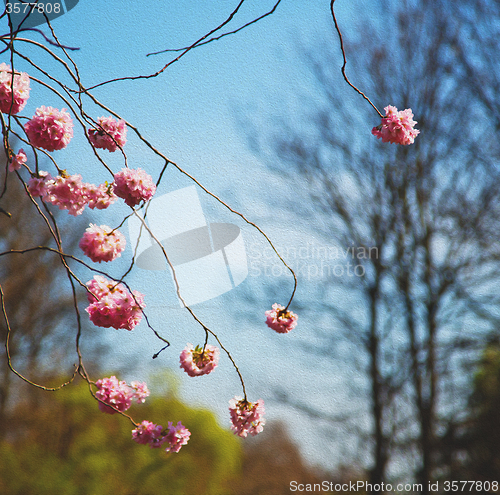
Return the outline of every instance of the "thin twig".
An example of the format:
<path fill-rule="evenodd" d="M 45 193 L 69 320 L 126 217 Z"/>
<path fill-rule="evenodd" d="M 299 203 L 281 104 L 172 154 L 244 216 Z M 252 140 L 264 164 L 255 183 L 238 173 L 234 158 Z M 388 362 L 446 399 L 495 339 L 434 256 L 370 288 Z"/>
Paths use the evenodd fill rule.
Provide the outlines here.
<path fill-rule="evenodd" d="M 384 118 L 384 116 L 366 95 L 361 91 L 357 87 L 351 83 L 346 74 L 345 69 L 347 62 L 343 41 L 342 35 L 334 12 L 334 7 L 335 0 L 331 0 L 330 8 L 334 23 L 339 37 L 343 59 L 343 65 L 341 69 L 343 77 L 348 84 L 357 92 L 370 103 L 370 104 L 376 111 L 381 118 Z"/>
<path fill-rule="evenodd" d="M 116 78 L 106 81 L 85 89 L 85 92 L 110 83 L 127 80 L 131 80 L 148 79 L 156 77 L 164 72 L 169 66 L 178 61 L 191 50 L 213 34 L 221 29 L 231 21 L 245 1 L 246 0 L 240 0 L 238 5 L 224 22 L 200 38 L 187 48 L 177 57 L 169 62 L 161 69 L 154 73 L 148 75 L 130 76 Z"/>
<path fill-rule="evenodd" d="M 251 21 L 232 31 L 227 32 L 215 37 L 213 37 L 208 40 L 196 44 L 193 48 L 197 48 L 208 44 L 212 42 L 217 41 L 229 35 L 233 35 L 254 24 L 266 17 L 274 13 L 276 9 L 282 0 L 278 0 L 271 10 L 267 12 L 259 17 Z M 165 49 L 160 51 L 148 53 L 146 56 L 156 55 L 168 52 L 177 52 L 184 51 L 189 49 L 189 47 L 182 47 L 184 48 L 169 49 Z"/>

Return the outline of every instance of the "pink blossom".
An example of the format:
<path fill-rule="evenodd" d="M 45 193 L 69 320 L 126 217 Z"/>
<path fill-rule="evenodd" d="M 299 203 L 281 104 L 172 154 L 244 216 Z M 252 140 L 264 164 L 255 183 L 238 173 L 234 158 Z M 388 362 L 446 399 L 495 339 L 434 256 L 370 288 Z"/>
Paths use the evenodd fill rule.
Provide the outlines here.
<path fill-rule="evenodd" d="M 296 327 L 297 323 L 298 316 L 292 312 L 287 310 L 282 306 L 276 303 L 272 305 L 272 310 L 265 311 L 266 320 L 266 324 L 272 329 L 279 333 L 287 333 Z"/>
<path fill-rule="evenodd" d="M 105 209 L 109 207 L 117 198 L 113 191 L 113 186 L 106 183 L 104 183 L 97 186 L 93 184 L 87 184 L 86 194 L 89 200 L 88 206 L 92 209 L 96 208 L 99 209 Z"/>
<path fill-rule="evenodd" d="M 134 290 L 131 294 L 124 284 L 111 281 L 100 275 L 96 275 L 91 281 L 87 282 L 87 286 L 92 294 L 87 295 L 90 304 L 86 309 L 89 315 L 90 319 L 95 325 L 100 327 L 132 330 L 142 320 L 142 308 L 145 307 L 143 294 Z M 97 297 L 96 301 L 93 295 Z"/>
<path fill-rule="evenodd" d="M 96 385 L 98 389 L 95 396 L 102 401 L 98 403 L 100 411 L 110 414 L 114 414 L 117 412 L 108 405 L 110 405 L 123 412 L 130 408 L 132 401 L 132 395 L 131 390 L 128 386 L 125 381 L 119 381 L 114 375 L 109 378 L 105 378 L 97 380 Z"/>
<path fill-rule="evenodd" d="M 138 403 L 144 403 L 146 398 L 150 395 L 150 392 L 145 382 L 132 381 L 129 388 L 133 389 L 133 397 L 136 401 Z"/>
<path fill-rule="evenodd" d="M 17 154 L 13 156 L 10 163 L 8 168 L 9 172 L 14 172 L 12 171 L 19 170 L 27 161 L 27 156 L 23 149 L 21 148 Z"/>
<path fill-rule="evenodd" d="M 158 448 L 167 442 L 166 452 L 179 452 L 182 446 L 187 444 L 191 435 L 190 431 L 179 422 L 174 427 L 172 422 L 168 422 L 167 432 L 165 433 L 161 425 L 158 425 L 148 421 L 143 421 L 136 429 L 132 430 L 132 436 L 133 440 L 140 444 L 148 445 L 152 448 Z"/>
<path fill-rule="evenodd" d="M 66 209 L 74 216 L 79 215 L 84 211 L 86 204 L 91 208 L 104 209 L 114 202 L 117 197 L 113 192 L 113 186 L 106 183 L 97 186 L 82 181 L 82 177 L 78 174 L 72 175 L 67 175 L 63 170 L 62 175 L 53 178 L 47 172 L 39 171 L 39 177 L 33 178 L 29 181 L 28 188 L 33 196 L 41 196 L 47 201 L 57 206 L 61 209 Z"/>
<path fill-rule="evenodd" d="M 180 355 L 180 366 L 188 375 L 193 377 L 208 374 L 215 369 L 218 364 L 220 353 L 219 349 L 215 346 L 207 344 L 204 351 L 202 347 L 198 346 L 197 345 L 196 350 L 192 344 L 188 343 Z"/>
<path fill-rule="evenodd" d="M 32 145 L 43 148 L 49 151 L 59 150 L 65 148 L 69 143 L 73 135 L 73 122 L 69 113 L 63 108 L 60 112 L 57 108 L 41 106 L 36 112 L 32 119 L 26 123 L 24 127 L 27 135 Z"/>
<path fill-rule="evenodd" d="M 117 284 L 116 282 L 109 280 L 104 277 L 100 275 L 95 275 L 93 279 L 86 284 L 92 294 L 87 293 L 87 298 L 90 303 L 92 303 L 96 300 L 94 295 L 99 299 L 102 297 L 106 297 L 114 288 L 114 292 L 119 292 L 121 288 L 122 284 Z"/>
<path fill-rule="evenodd" d="M 28 185 L 28 190 L 30 194 L 34 197 L 40 197 L 44 198 L 47 193 L 47 187 L 51 182 L 53 180 L 49 173 L 45 171 L 39 171 L 38 177 L 33 177 L 29 180 Z"/>
<path fill-rule="evenodd" d="M 82 182 L 82 178 L 80 174 L 68 175 L 63 171 L 61 176 L 52 177 L 47 172 L 39 171 L 38 176 L 31 179 L 28 184 L 28 189 L 32 196 L 40 196 L 46 201 L 59 207 L 59 209 L 66 209 L 71 215 L 76 216 L 81 214 L 88 202 L 87 188 L 88 184 Z"/>
<path fill-rule="evenodd" d="M 100 399 L 99 406 L 100 410 L 113 415 L 116 411 L 108 406 L 110 405 L 123 412 L 129 409 L 133 400 L 136 400 L 137 403 L 143 403 L 146 397 L 150 395 L 146 383 L 134 381 L 129 385 L 124 381 L 119 381 L 114 375 L 109 378 L 99 379 L 96 383 L 97 388 L 96 397 Z"/>
<path fill-rule="evenodd" d="M 133 169 L 125 168 L 114 175 L 114 193 L 119 197 L 125 200 L 126 205 L 133 207 L 143 201 L 147 201 L 152 198 L 156 191 L 156 187 L 152 180 L 151 176 L 141 169 Z"/>
<path fill-rule="evenodd" d="M 92 261 L 97 262 L 105 261 L 106 262 L 111 261 L 120 256 L 125 247 L 126 241 L 124 236 L 118 230 L 114 230 L 105 225 L 98 226 L 93 224 L 90 224 L 80 241 L 79 246 L 83 251 Z"/>
<path fill-rule="evenodd" d="M 240 397 L 235 397 L 229 401 L 230 406 L 229 408 L 231 420 L 231 430 L 240 437 L 246 438 L 249 433 L 254 436 L 261 432 L 265 423 L 264 412 L 265 414 L 264 402 L 261 398 L 255 403 L 248 402 Z"/>
<path fill-rule="evenodd" d="M 399 112 L 396 107 L 390 105 L 384 108 L 386 115 L 382 120 L 380 125 L 372 129 L 372 134 L 379 138 L 381 138 L 383 142 L 405 145 L 413 144 L 415 137 L 421 132 L 413 127 L 417 122 L 413 120 L 413 114 L 411 109 L 407 109 Z"/>
<path fill-rule="evenodd" d="M 46 181 L 47 191 L 45 199 L 52 204 L 57 206 L 61 209 L 66 209 L 71 215 L 76 216 L 84 212 L 85 207 L 88 203 L 88 197 L 86 193 L 87 184 L 82 182 L 82 178 L 80 174 L 70 175 L 63 174 L 49 181 Z"/>
<path fill-rule="evenodd" d="M 148 421 L 143 421 L 136 429 L 132 430 L 132 436 L 133 440 L 140 444 L 147 445 L 149 444 L 151 448 L 156 448 L 161 447 L 164 442 L 166 441 L 166 437 L 162 435 L 163 427 Z"/>
<path fill-rule="evenodd" d="M 10 66 L 4 63 L 0 63 L 0 111 L 7 114 L 9 113 L 16 114 L 24 108 L 29 97 L 30 89 L 30 82 L 28 74 L 23 72 L 21 73 L 15 71 L 14 78 L 14 93 L 12 96 L 12 71 Z"/>
<path fill-rule="evenodd" d="M 187 444 L 191 434 L 189 430 L 183 426 L 180 420 L 175 427 L 172 422 L 168 422 L 168 431 L 164 439 L 169 443 L 165 451 L 178 453 L 182 446 Z"/>
<path fill-rule="evenodd" d="M 117 146 L 123 147 L 126 142 L 126 135 L 127 129 L 124 120 L 117 121 L 112 117 L 100 117 L 98 120 L 98 124 L 97 129 L 89 129 L 89 141 L 97 148 L 107 149 L 108 151 L 113 152 L 117 149 Z"/>

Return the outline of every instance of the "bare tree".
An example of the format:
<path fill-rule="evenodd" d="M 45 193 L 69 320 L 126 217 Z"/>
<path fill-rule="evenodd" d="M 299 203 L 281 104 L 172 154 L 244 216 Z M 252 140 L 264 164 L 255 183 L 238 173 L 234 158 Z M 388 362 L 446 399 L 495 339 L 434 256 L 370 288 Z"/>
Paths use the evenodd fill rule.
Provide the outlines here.
<path fill-rule="evenodd" d="M 456 49 L 464 32 L 483 30 L 464 14 L 465 3 L 435 2 L 403 2 L 394 7 L 382 31 L 367 23 L 362 42 L 346 45 L 351 75 L 372 101 L 413 109 L 421 133 L 412 146 L 404 147 L 378 143 L 368 134 L 378 118 L 371 107 L 359 108 L 363 100 L 341 83 L 337 52 L 314 49 L 305 57 L 317 80 L 314 110 L 307 108 L 308 123 L 293 127 L 286 115 L 278 131 L 264 139 L 254 133 L 250 138 L 277 171 L 300 177 L 313 198 L 321 221 L 314 227 L 324 236 L 330 236 L 332 244 L 357 247 L 357 262 L 363 266 L 363 276 L 340 280 L 334 276 L 323 282 L 326 289 L 341 284 L 349 299 L 322 299 L 322 307 L 332 318 L 333 324 L 318 329 L 330 350 L 345 341 L 354 344 L 347 361 L 359 362 L 369 387 L 368 398 L 371 423 L 372 455 L 369 480 L 374 485 L 398 474 L 397 463 L 404 462 L 426 494 L 432 477 L 439 475 L 439 459 L 449 426 L 461 420 L 471 384 L 470 374 L 486 339 L 496 332 L 498 295 L 493 289 L 500 279 L 499 248 L 494 236 L 499 229 L 500 193 L 498 167 L 498 134 L 488 118 L 492 104 L 483 95 L 494 95 L 499 73 L 473 73 L 482 84 L 481 93 L 470 76 L 472 62 L 464 69 L 459 56 L 467 51 Z M 476 45 L 470 59 L 494 60 L 498 42 Z M 352 135 L 356 129 L 364 129 L 367 138 Z M 370 247 L 377 247 L 376 256 L 367 256 Z M 362 349 L 365 359 L 357 360 L 358 349 Z M 489 14 L 499 15 L 491 3 Z"/>

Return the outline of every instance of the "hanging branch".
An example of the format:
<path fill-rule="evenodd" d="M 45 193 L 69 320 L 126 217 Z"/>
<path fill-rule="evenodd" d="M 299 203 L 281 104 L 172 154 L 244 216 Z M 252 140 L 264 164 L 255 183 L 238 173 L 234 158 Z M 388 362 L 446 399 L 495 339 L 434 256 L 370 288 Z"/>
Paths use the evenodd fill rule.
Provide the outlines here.
<path fill-rule="evenodd" d="M 350 81 L 347 76 L 345 70 L 347 62 L 346 56 L 344 48 L 343 39 L 336 17 L 334 11 L 334 6 L 335 0 L 331 0 L 330 7 L 331 12 L 335 27 L 338 34 L 339 39 L 343 58 L 343 65 L 341 71 L 345 81 L 371 105 L 382 119 L 384 116 L 366 95 L 354 85 Z"/>
<path fill-rule="evenodd" d="M 207 327 L 184 300 L 174 267 L 164 247 L 145 221 L 150 198 L 163 179 L 167 170 L 181 173 L 224 207 L 254 228 L 264 237 L 280 260 L 293 275 L 294 285 L 288 305 L 276 315 L 280 318 L 291 314 L 288 310 L 297 289 L 297 277 L 281 256 L 268 236 L 253 222 L 218 197 L 146 139 L 137 127 L 124 120 L 95 97 L 90 90 L 112 82 L 153 78 L 157 76 L 195 47 L 201 46 L 238 32 L 272 14 L 280 4 L 279 0 L 270 11 L 236 29 L 217 36 L 212 36 L 230 23 L 246 0 L 241 0 L 225 21 L 188 47 L 180 49 L 182 53 L 154 74 L 112 79 L 88 88 L 83 86 L 77 64 L 68 53 L 77 49 L 61 43 L 45 15 L 52 38 L 48 38 L 40 29 L 18 27 L 15 31 L 8 13 L 10 33 L 0 36 L 0 40 L 5 46 L 3 51 L 10 54 L 10 78 L 11 98 L 8 109 L 2 110 L 7 116 L 0 114 L 6 163 L 6 177 L 0 199 L 6 193 L 9 177 L 16 178 L 22 183 L 36 214 L 42 218 L 45 228 L 57 247 L 48 245 L 6 250 L 0 253 L 0 259 L 46 250 L 58 257 L 69 280 L 77 326 L 75 344 L 78 360 L 72 378 L 58 387 L 51 388 L 38 384 L 24 376 L 13 367 L 10 342 L 13 334 L 7 311 L 3 289 L 0 284 L 0 303 L 7 330 L 5 345 L 9 369 L 24 381 L 38 388 L 54 391 L 70 384 L 77 374 L 87 382 L 90 393 L 100 404 L 106 406 L 128 418 L 136 428 L 134 432 L 136 440 L 144 433 L 144 423 L 138 424 L 124 412 L 127 404 L 109 404 L 103 391 L 110 386 L 128 387 L 129 400 L 132 396 L 143 398 L 147 395 L 145 383 L 133 392 L 135 385 L 124 385 L 109 379 L 93 381 L 86 371 L 80 345 L 82 330 L 77 288 L 82 287 L 87 293 L 90 305 L 87 310 L 91 319 L 96 325 L 132 329 L 142 317 L 158 339 L 166 345 L 152 357 L 156 357 L 171 344 L 153 328 L 144 309 L 143 296 L 130 288 L 125 279 L 134 267 L 139 244 L 138 238 L 128 269 L 118 278 L 110 276 L 106 271 L 100 270 L 64 250 L 61 231 L 48 203 L 58 204 L 60 208 L 68 209 L 75 216 L 81 213 L 90 200 L 83 195 L 99 189 L 110 205 L 118 176 L 103 158 L 98 148 L 103 147 L 111 151 L 119 150 L 123 158 L 124 172 L 138 172 L 128 168 L 127 156 L 123 147 L 125 141 L 112 131 L 104 128 L 101 119 L 95 120 L 85 109 L 86 101 L 111 114 L 113 123 L 123 129 L 131 129 L 151 152 L 165 161 L 155 185 L 151 183 L 150 196 L 141 197 L 138 203 L 130 204 L 133 213 L 125 216 L 118 226 L 105 232 L 106 239 L 121 235 L 118 230 L 130 216 L 135 216 L 141 220 L 141 229 L 157 243 L 172 273 L 177 295 L 186 310 L 204 331 L 205 339 L 199 360 L 203 367 L 213 351 L 208 343 L 209 337 L 214 339 L 230 360 L 240 380 L 244 397 L 240 400 L 234 399 L 231 408 L 239 419 L 233 419 L 233 429 L 242 437 L 249 431 L 258 432 L 262 430 L 263 401 L 252 403 L 248 401 L 243 377 L 234 359 L 215 331 Z M 51 151 L 67 146 L 73 134 L 73 119 L 75 119 L 88 142 L 96 159 L 115 181 L 111 184 L 105 183 L 98 186 L 81 182 L 82 196 L 78 199 L 84 206 L 63 203 L 55 193 L 34 192 L 33 188 L 70 182 L 75 189 L 81 181 L 81 175 L 70 176 L 53 158 Z M 62 102 L 71 114 L 55 109 L 46 109 L 46 114 L 37 115 L 31 120 L 17 114 L 24 105 L 16 107 L 15 90 L 18 79 L 26 76 L 15 70 L 14 64 L 17 58 L 24 60 L 42 77 L 30 75 L 29 80 L 39 86 L 47 89 Z M 126 294 L 126 299 L 133 309 L 133 321 L 119 326 L 109 321 L 95 323 L 89 308 L 103 298 L 102 290 L 109 294 Z M 66 124 L 71 131 L 62 147 L 35 141 L 30 133 L 35 118 L 49 117 L 58 111 L 58 133 Z M 28 56 L 18 48 L 25 45 L 49 55 L 70 82 L 65 84 L 63 77 L 39 65 L 35 55 Z M 27 164 L 27 155 L 15 154 L 9 143 L 12 136 L 31 149 L 35 163 L 34 169 Z M 85 285 L 70 266 L 69 262 L 78 264 L 97 276 Z M 63 53 L 57 54 L 48 46 L 30 39 L 17 37 L 20 32 L 34 31 L 42 35 L 46 42 Z M 40 169 L 40 157 L 48 157 L 59 175 L 53 178 Z M 173 432 L 169 429 L 160 431 L 150 442 L 174 442 L 169 436 Z M 184 430 L 174 438 L 183 438 L 181 445 L 187 442 L 190 433 Z M 106 146 L 97 146 L 95 134 L 108 141 Z M 0 213 L 11 216 L 9 212 L 0 207 Z M 251 423 L 246 419 L 249 413 L 254 415 Z M 29 182 L 22 177 L 27 173 L 31 176 Z M 144 207 L 144 217 L 137 213 Z M 99 306 L 94 306 L 94 311 L 100 311 Z M 41 206 L 37 200 L 40 195 Z"/>

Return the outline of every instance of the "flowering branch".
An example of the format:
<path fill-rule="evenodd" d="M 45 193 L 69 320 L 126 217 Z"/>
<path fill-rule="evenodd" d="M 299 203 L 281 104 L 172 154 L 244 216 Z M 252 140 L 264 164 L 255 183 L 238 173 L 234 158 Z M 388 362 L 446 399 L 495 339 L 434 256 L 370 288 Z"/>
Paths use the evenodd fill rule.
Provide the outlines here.
<path fill-rule="evenodd" d="M 148 421 L 138 423 L 125 413 L 134 398 L 143 403 L 146 394 L 146 384 L 126 384 L 115 377 L 92 380 L 85 368 L 80 346 L 82 327 L 78 301 L 78 285 L 86 291 L 88 305 L 86 311 L 91 322 L 99 327 L 132 330 L 143 318 L 148 326 L 165 345 L 153 358 L 157 356 L 171 344 L 152 327 L 144 310 L 146 296 L 130 288 L 124 280 L 134 267 L 139 244 L 137 239 L 129 267 L 118 279 L 64 250 L 61 233 L 51 207 L 56 206 L 74 216 L 81 215 L 85 208 L 106 209 L 121 199 L 132 209 L 115 228 L 90 224 L 79 241 L 80 250 L 94 263 L 111 263 L 124 252 L 126 241 L 119 229 L 133 215 L 141 221 L 141 232 L 147 233 L 160 248 L 173 277 L 177 295 L 184 307 L 205 332 L 204 347 L 188 345 L 180 357 L 181 367 L 192 376 L 207 375 L 217 367 L 220 349 L 209 344 L 209 338 L 213 338 L 229 358 L 240 380 L 244 398 L 230 404 L 231 418 L 234 432 L 242 436 L 259 433 L 264 425 L 262 399 L 254 404 L 248 401 L 243 377 L 235 361 L 216 333 L 205 325 L 183 298 L 174 266 L 161 242 L 145 221 L 149 205 L 168 168 L 184 175 L 224 207 L 253 227 L 265 238 L 281 261 L 293 275 L 294 285 L 287 307 L 277 305 L 276 322 L 267 325 L 280 333 L 291 330 L 296 325 L 296 315 L 288 311 L 297 287 L 296 275 L 283 259 L 267 235 L 244 215 L 232 208 L 148 141 L 136 127 L 105 106 L 91 93 L 91 89 L 119 80 L 131 80 L 155 77 L 193 48 L 236 32 L 273 13 L 281 0 L 267 13 L 234 31 L 209 38 L 232 20 L 245 0 L 241 0 L 236 8 L 224 22 L 201 38 L 155 74 L 106 81 L 90 88 L 83 87 L 77 65 L 68 53 L 72 48 L 60 43 L 47 18 L 47 23 L 55 42 L 44 38 L 63 52 L 59 56 L 42 43 L 16 36 L 22 29 L 12 31 L 0 38 L 10 55 L 10 65 L 0 64 L 0 117 L 6 161 L 6 177 L 0 199 L 6 194 L 9 179 L 16 177 L 21 182 L 36 213 L 42 217 L 45 227 L 57 247 L 44 245 L 19 249 L 8 249 L 0 254 L 0 260 L 8 255 L 23 254 L 41 250 L 53 253 L 59 257 L 69 279 L 77 323 L 76 346 L 78 361 L 71 379 L 57 388 L 49 388 L 35 383 L 16 371 L 12 365 L 10 341 L 12 332 L 7 312 L 3 290 L 0 284 L 1 309 L 7 326 L 6 351 L 9 368 L 27 383 L 45 390 L 57 390 L 71 383 L 78 373 L 88 384 L 90 392 L 104 413 L 121 413 L 135 425 L 132 435 L 135 442 L 157 447 L 167 443 L 167 452 L 177 452 L 188 440 L 191 433 L 179 422 L 175 427 L 171 421 L 166 429 Z M 72 175 L 58 165 L 52 153 L 68 147 L 78 129 L 84 135 L 96 159 L 112 177 L 113 181 L 96 185 L 85 182 L 80 174 Z M 132 130 L 150 151 L 165 161 L 156 181 L 145 170 L 129 168 L 125 150 L 127 130 Z M 20 115 L 30 95 L 30 82 L 47 89 L 66 106 L 62 109 L 41 105 L 31 118 Z M 72 82 L 68 84 L 52 70 L 48 71 L 16 48 L 19 42 L 49 54 Z M 111 154 L 117 151 L 122 155 L 124 168 L 116 173 L 102 156 L 102 149 Z M 95 275 L 85 284 L 68 265 L 69 261 L 76 262 Z M 25 61 L 43 78 L 16 71 L 13 65 L 17 56 Z M 109 118 L 92 116 L 85 109 L 87 99 L 109 114 Z M 40 167 L 40 157 L 48 157 L 57 172 L 55 177 Z M 29 152 L 12 150 L 11 137 L 17 138 Z M 144 217 L 138 213 L 144 207 Z M 79 125 L 75 132 L 74 119 Z"/>
<path fill-rule="evenodd" d="M 334 11 L 334 6 L 335 0 L 331 0 L 330 6 L 330 10 L 339 39 L 343 58 L 343 64 L 341 70 L 344 80 L 372 106 L 378 114 L 382 121 L 380 125 L 372 129 L 372 134 L 386 142 L 397 144 L 406 145 L 413 144 L 414 138 L 421 132 L 413 127 L 418 123 L 413 120 L 413 113 L 410 108 L 403 111 L 398 111 L 396 107 L 390 105 L 384 108 L 386 115 L 384 116 L 367 96 L 353 84 L 348 78 L 345 71 L 347 60 L 344 48 L 343 39 Z"/>

